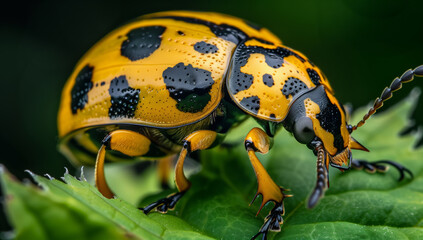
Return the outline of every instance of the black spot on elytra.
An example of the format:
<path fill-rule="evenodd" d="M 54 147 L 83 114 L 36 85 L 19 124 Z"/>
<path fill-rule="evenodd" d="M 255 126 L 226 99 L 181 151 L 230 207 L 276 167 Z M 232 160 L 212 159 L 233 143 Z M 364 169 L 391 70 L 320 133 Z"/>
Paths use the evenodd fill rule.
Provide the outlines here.
<path fill-rule="evenodd" d="M 274 81 L 272 75 L 268 74 L 264 74 L 263 77 L 263 82 L 266 86 L 271 87 L 274 85 Z"/>
<path fill-rule="evenodd" d="M 160 47 L 161 41 L 161 37 L 166 28 L 161 26 L 150 26 L 148 27 L 142 27 L 131 30 L 127 35 L 128 39 L 124 41 L 121 46 L 121 55 L 126 57 L 132 61 L 136 61 L 145 58 L 149 56 L 156 50 Z"/>
<path fill-rule="evenodd" d="M 213 54 L 217 52 L 218 51 L 218 47 L 212 44 L 201 41 L 202 42 L 197 42 L 194 46 L 194 50 L 200 53 L 208 54 L 211 53 Z"/>
<path fill-rule="evenodd" d="M 298 93 L 304 90 L 308 89 L 307 85 L 300 80 L 296 78 L 290 77 L 285 83 L 282 89 L 282 92 L 288 100 L 289 95 L 291 95 L 293 97 Z"/>
<path fill-rule="evenodd" d="M 248 110 L 254 113 L 255 114 L 257 114 L 260 107 L 260 98 L 257 96 L 253 96 L 249 97 L 244 97 L 240 102 L 241 106 L 242 106 Z"/>
<path fill-rule="evenodd" d="M 266 49 L 266 51 L 261 50 L 257 52 L 264 54 L 263 55 L 265 56 L 265 61 L 268 65 L 269 66 L 273 68 L 280 68 L 282 65 L 284 61 L 283 60 L 284 58 L 292 55 L 296 57 L 301 61 L 304 63 L 306 61 L 302 57 L 297 54 L 289 49 L 281 47 L 279 47 L 275 49 Z M 261 48 L 257 47 L 255 48 L 259 49 Z"/>
<path fill-rule="evenodd" d="M 244 73 L 243 73 L 239 70 L 232 73 L 231 72 L 230 83 L 231 89 L 233 89 L 232 94 L 235 94 L 241 91 L 249 89 L 253 82 L 253 75 Z"/>
<path fill-rule="evenodd" d="M 168 91 L 173 99 L 177 101 L 176 107 L 179 111 L 194 113 L 201 111 L 207 105 L 211 98 L 210 93 L 209 93 L 214 81 L 211 76 L 211 72 L 203 69 L 195 68 L 189 63 L 186 67 L 183 63 L 179 63 L 173 67 L 170 67 L 165 70 L 162 75 Z"/>
<path fill-rule="evenodd" d="M 82 68 L 78 74 L 75 79 L 75 83 L 71 91 L 71 110 L 73 114 L 76 114 L 78 109 L 82 110 L 85 106 L 88 101 L 88 93 L 92 88 L 93 87 L 92 76 L 94 67 L 87 64 L 84 68 Z"/>
<path fill-rule="evenodd" d="M 344 149 L 344 141 L 341 134 L 341 124 L 342 126 L 341 118 L 341 114 L 338 108 L 335 104 L 331 103 L 329 99 L 325 96 L 327 104 L 325 106 L 327 107 L 321 107 L 321 111 L 320 113 L 316 115 L 316 117 L 319 121 L 322 128 L 331 133 L 334 137 L 334 145 L 337 149 L 337 153 L 338 153 Z"/>
<path fill-rule="evenodd" d="M 120 118 L 130 118 L 134 117 L 134 116 L 139 99 L 140 90 L 132 88 L 129 85 L 125 75 L 123 75 L 113 79 L 110 83 L 109 92 L 111 99 L 111 106 L 109 109 L 109 116 L 111 119 Z"/>
<path fill-rule="evenodd" d="M 181 31 L 177 31 L 178 35 L 185 36 L 185 33 Z"/>
<path fill-rule="evenodd" d="M 259 53 L 264 55 L 266 64 L 271 67 L 276 69 L 282 67 L 283 61 L 284 63 L 284 58 L 292 55 L 295 56 L 303 62 L 306 62 L 303 58 L 289 49 L 282 47 L 278 47 L 274 49 L 261 47 L 257 46 L 247 46 L 242 42 L 236 49 L 233 55 L 232 62 L 231 76 L 228 82 L 228 89 L 231 94 L 235 95 L 240 91 L 248 89 L 252 83 L 252 75 L 243 73 L 240 69 L 247 64 L 251 54 Z M 245 75 L 251 76 L 251 80 L 250 83 L 247 77 L 239 79 Z"/>
<path fill-rule="evenodd" d="M 273 114 L 271 114 L 268 116 L 272 119 L 275 119 L 276 117 L 276 115 L 272 113 Z"/>
<path fill-rule="evenodd" d="M 307 67 L 307 72 L 311 80 L 316 86 L 321 84 L 320 83 L 321 79 L 319 75 L 314 69 L 308 68 Z"/>
<path fill-rule="evenodd" d="M 104 86 L 106 82 L 104 81 L 102 81 L 100 85 L 103 86 Z"/>

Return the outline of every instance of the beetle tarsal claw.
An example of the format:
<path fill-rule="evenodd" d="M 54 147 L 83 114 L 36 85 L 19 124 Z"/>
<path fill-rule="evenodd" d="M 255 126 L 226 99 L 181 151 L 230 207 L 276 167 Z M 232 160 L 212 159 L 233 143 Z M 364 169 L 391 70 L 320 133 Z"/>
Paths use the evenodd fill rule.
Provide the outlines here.
<path fill-rule="evenodd" d="M 161 213 L 167 213 L 168 210 L 173 210 L 176 204 L 185 193 L 185 191 L 183 192 L 179 192 L 172 194 L 165 198 L 160 199 L 157 201 L 149 205 L 144 208 L 139 208 L 146 214 L 147 214 L 154 209 Z"/>
<path fill-rule="evenodd" d="M 262 235 L 262 239 L 267 239 L 267 235 L 269 231 L 279 232 L 281 229 L 281 224 L 283 224 L 283 220 L 282 216 L 284 215 L 284 206 L 283 202 L 279 202 L 281 203 L 276 203 L 274 207 L 266 217 L 264 220 L 264 223 L 257 234 L 255 234 L 252 238 L 252 240 L 257 238 L 261 233 Z"/>

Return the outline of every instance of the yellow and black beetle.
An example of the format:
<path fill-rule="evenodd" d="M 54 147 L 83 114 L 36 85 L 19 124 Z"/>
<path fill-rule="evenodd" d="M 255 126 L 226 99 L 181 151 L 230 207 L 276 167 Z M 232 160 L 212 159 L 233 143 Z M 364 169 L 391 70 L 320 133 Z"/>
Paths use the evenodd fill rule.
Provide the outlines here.
<path fill-rule="evenodd" d="M 293 134 L 297 141 L 307 145 L 317 155 L 317 182 L 308 202 L 308 207 L 315 206 L 328 186 L 328 165 L 344 170 L 353 167 L 384 171 L 387 163 L 397 168 L 403 177 L 405 172 L 411 173 L 408 169 L 389 161 L 371 163 L 352 159 L 351 149 L 368 150 L 351 137 L 351 133 L 363 124 L 404 83 L 423 75 L 423 65 L 405 72 L 400 78 L 396 78 L 375 102 L 373 106 L 356 126 L 348 125 L 344 109 L 334 96 L 333 90 L 323 73 L 302 54 L 283 45 L 279 39 L 266 29 L 235 17 L 214 13 L 179 11 L 170 11 L 143 16 L 115 30 L 100 41 L 81 59 L 64 87 L 58 118 L 61 152 L 75 163 L 86 164 L 95 163 L 96 169 L 95 173 L 97 189 L 106 197 L 111 198 L 113 194 L 106 182 L 103 169 L 105 158 L 115 161 L 127 158 L 139 158 L 162 159 L 180 152 L 175 169 L 175 181 L 179 192 L 143 208 L 145 214 L 154 209 L 164 213 L 176 203 L 191 186 L 183 171 L 184 160 L 190 152 L 209 148 L 221 143 L 225 134 L 233 126 L 252 115 L 263 128 L 252 128 L 245 138 L 245 146 L 258 181 L 257 195 L 263 195 L 262 206 L 272 200 L 275 206 L 265 220 L 264 224 L 254 238 L 261 234 L 265 240 L 269 230 L 278 231 L 284 214 L 283 201 L 287 194 L 270 177 L 256 156 L 255 152 L 265 153 L 270 149 L 273 136 L 281 126 Z"/>

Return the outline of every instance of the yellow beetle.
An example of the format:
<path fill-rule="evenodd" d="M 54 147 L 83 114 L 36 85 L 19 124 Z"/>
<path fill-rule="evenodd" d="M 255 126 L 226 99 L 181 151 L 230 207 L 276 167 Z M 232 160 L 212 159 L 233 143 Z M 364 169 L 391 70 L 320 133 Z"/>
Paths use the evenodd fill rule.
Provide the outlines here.
<path fill-rule="evenodd" d="M 266 29 L 237 18 L 217 13 L 170 11 L 143 16 L 113 31 L 99 42 L 79 61 L 63 90 L 58 119 L 61 152 L 74 163 L 83 164 L 95 164 L 96 186 L 104 196 L 110 198 L 114 196 L 106 182 L 103 169 L 105 158 L 115 162 L 124 159 L 162 159 L 179 153 L 175 171 L 175 181 L 179 192 L 143 208 L 145 214 L 154 209 L 163 212 L 170 210 L 191 186 L 183 172 L 184 159 L 190 152 L 210 148 L 220 143 L 229 129 L 252 115 L 264 129 L 254 128 L 245 137 L 245 146 L 258 180 L 257 195 L 263 195 L 262 208 L 268 201 L 273 201 L 275 206 L 254 238 L 261 234 L 266 238 L 269 230 L 279 231 L 284 213 L 283 201 L 288 195 L 270 177 L 256 156 L 255 152 L 265 153 L 270 149 L 273 136 L 281 126 L 293 134 L 298 141 L 307 145 L 317 155 L 317 182 L 308 203 L 308 207 L 315 206 L 328 186 L 328 165 L 341 169 L 358 168 L 363 167 L 371 171 L 387 169 L 385 163 L 397 168 L 403 176 L 409 170 L 393 162 L 388 161 L 372 163 L 352 159 L 351 149 L 368 150 L 351 137 L 351 133 L 379 108 L 403 83 L 423 74 L 423 66 L 408 71 L 393 81 L 358 125 L 349 126 L 343 106 L 336 100 L 332 89 L 323 73 L 302 54 L 283 45 L 279 39 Z"/>

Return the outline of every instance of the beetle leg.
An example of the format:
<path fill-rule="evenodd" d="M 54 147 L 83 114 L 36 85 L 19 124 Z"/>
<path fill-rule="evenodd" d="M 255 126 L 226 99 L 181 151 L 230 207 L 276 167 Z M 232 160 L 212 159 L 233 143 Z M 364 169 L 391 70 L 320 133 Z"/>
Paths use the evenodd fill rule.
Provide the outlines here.
<path fill-rule="evenodd" d="M 252 239 L 255 239 L 258 235 L 262 234 L 262 238 L 266 239 L 269 230 L 274 231 L 280 231 L 280 226 L 283 222 L 282 216 L 284 215 L 284 207 L 283 202 L 284 198 L 290 196 L 283 193 L 284 189 L 278 186 L 271 178 L 255 154 L 255 152 L 266 153 L 268 152 L 270 145 L 270 139 L 264 131 L 258 128 L 253 128 L 248 134 L 245 140 L 245 146 L 258 181 L 258 190 L 251 203 L 254 202 L 258 195 L 262 195 L 262 202 L 259 210 L 257 216 L 266 203 L 272 201 L 275 203 L 275 207 L 271 211 L 265 219 L 265 222 L 259 231 Z"/>
<path fill-rule="evenodd" d="M 389 165 L 392 166 L 398 170 L 400 174 L 398 181 L 400 181 L 404 179 L 405 173 L 409 174 L 412 179 L 413 175 L 411 171 L 407 168 L 398 163 L 388 160 L 383 160 L 372 162 L 370 162 L 363 160 L 352 159 L 352 167 L 359 170 L 363 169 L 368 172 L 370 173 L 381 172 L 385 172 L 389 169 Z"/>
<path fill-rule="evenodd" d="M 107 198 L 112 198 L 114 195 L 107 183 L 105 177 L 104 169 L 104 165 L 106 150 L 111 150 L 118 151 L 128 156 L 141 156 L 147 153 L 149 149 L 151 142 L 148 138 L 144 136 L 139 133 L 128 130 L 117 130 L 110 133 L 103 141 L 103 143 L 98 152 L 95 167 L 95 182 L 97 187 L 101 194 Z"/>
<path fill-rule="evenodd" d="M 184 161 L 188 153 L 198 150 L 203 150 L 209 148 L 214 142 L 216 140 L 217 134 L 216 132 L 208 130 L 200 130 L 190 134 L 184 139 L 184 143 L 176 164 L 175 171 L 175 182 L 179 192 L 171 195 L 166 198 L 161 199 L 149 205 L 142 209 L 145 214 L 156 208 L 160 213 L 166 213 L 168 209 L 173 209 L 173 208 L 179 200 L 190 187 L 191 183 L 189 182 L 184 174 L 183 169 Z"/>
<path fill-rule="evenodd" d="M 268 232 L 269 230 L 274 231 L 280 231 L 280 225 L 281 225 L 283 221 L 282 217 L 284 214 L 284 209 L 283 202 L 281 203 L 276 203 L 274 207 L 269 214 L 265 219 L 265 222 L 260 229 L 258 233 L 254 235 L 251 239 L 256 239 L 261 233 L 262 235 L 262 239 L 267 239 Z"/>
<path fill-rule="evenodd" d="M 163 159 L 158 160 L 158 173 L 162 189 L 168 189 L 170 188 L 169 183 L 169 179 L 170 171 L 172 166 L 172 162 L 175 156 L 174 155 L 170 155 L 170 156 L 162 158 Z"/>

